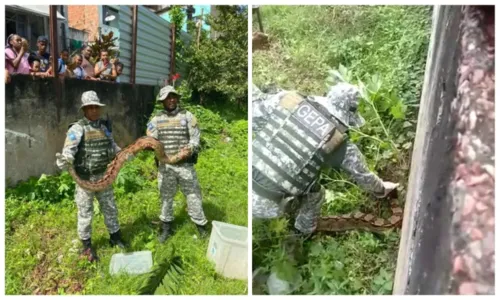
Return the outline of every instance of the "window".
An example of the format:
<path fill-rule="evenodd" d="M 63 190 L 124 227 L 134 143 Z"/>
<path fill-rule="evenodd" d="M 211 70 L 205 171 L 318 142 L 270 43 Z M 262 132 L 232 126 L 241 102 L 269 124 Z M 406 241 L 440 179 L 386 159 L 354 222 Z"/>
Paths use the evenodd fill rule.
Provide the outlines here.
<path fill-rule="evenodd" d="M 14 33 L 19 35 L 25 38 L 29 41 L 30 50 L 36 50 L 37 47 L 36 44 L 38 36 L 43 35 L 49 36 L 44 29 L 44 24 L 47 18 L 37 15 L 24 12 L 6 10 L 6 16 L 5 20 L 6 24 L 5 30 L 6 36 Z"/>
<path fill-rule="evenodd" d="M 49 36 L 49 35 L 45 33 L 44 28 L 45 18 L 41 16 L 35 15 L 30 15 L 29 17 L 30 31 L 29 44 L 30 42 L 30 49 L 34 50 L 37 49 L 37 45 L 36 45 L 38 37 L 42 35 L 44 35 Z"/>
<path fill-rule="evenodd" d="M 102 23 L 103 24 L 116 28 L 119 28 L 119 11 L 109 6 L 103 6 Z M 105 18 L 109 16 L 113 16 L 115 17 L 112 21 L 106 22 Z"/>
<path fill-rule="evenodd" d="M 16 14 L 10 11 L 6 11 L 5 13 L 6 23 L 5 32 L 5 36 L 7 37 L 11 34 L 13 34 L 17 32 L 17 19 Z"/>

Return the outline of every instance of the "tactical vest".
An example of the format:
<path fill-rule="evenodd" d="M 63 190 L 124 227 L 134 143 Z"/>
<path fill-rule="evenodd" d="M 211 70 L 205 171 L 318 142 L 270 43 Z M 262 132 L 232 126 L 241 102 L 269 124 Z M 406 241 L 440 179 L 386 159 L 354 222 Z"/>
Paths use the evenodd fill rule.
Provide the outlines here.
<path fill-rule="evenodd" d="M 158 138 L 160 142 L 164 145 L 164 150 L 167 155 L 175 154 L 182 148 L 188 145 L 189 141 L 189 137 L 188 124 L 185 110 L 180 110 L 177 114 L 173 115 L 168 115 L 164 112 L 159 112 L 157 115 L 157 120 Z"/>
<path fill-rule="evenodd" d="M 85 119 L 81 119 L 77 123 L 83 127 L 83 136 L 78 146 L 78 150 L 75 156 L 74 167 L 78 175 L 84 179 L 88 179 L 92 175 L 104 173 L 107 168 L 107 165 L 113 160 L 115 155 L 111 140 L 107 135 L 103 125 L 99 121 L 99 127 L 97 128 L 91 126 L 89 121 Z"/>
<path fill-rule="evenodd" d="M 257 133 L 252 145 L 252 164 L 254 172 L 258 173 L 258 177 L 263 178 L 262 182 L 269 182 L 268 186 L 272 186 L 281 189 L 272 191 L 292 196 L 303 194 L 316 180 L 328 154 L 332 153 L 344 140 L 344 134 L 346 130 L 324 107 L 293 92 L 284 92 L 279 95 L 280 99 L 279 104 L 269 116 L 267 124 Z"/>

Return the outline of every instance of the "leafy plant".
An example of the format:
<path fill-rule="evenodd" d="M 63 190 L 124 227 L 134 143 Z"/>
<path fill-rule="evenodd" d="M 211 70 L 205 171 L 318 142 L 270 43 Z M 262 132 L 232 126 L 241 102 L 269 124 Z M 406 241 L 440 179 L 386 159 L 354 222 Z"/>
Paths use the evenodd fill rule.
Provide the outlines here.
<path fill-rule="evenodd" d="M 119 39 L 117 37 L 113 37 L 113 32 L 111 31 L 107 34 L 101 34 L 99 37 L 95 37 L 94 41 L 90 45 L 92 52 L 90 61 L 94 66 L 100 59 L 100 55 L 101 51 L 106 50 L 110 59 L 116 56 L 118 52 L 115 42 Z"/>
<path fill-rule="evenodd" d="M 161 262 L 150 272 L 150 276 L 145 282 L 139 289 L 138 294 L 141 295 L 154 295 L 158 289 L 162 289 L 163 294 L 178 294 L 178 289 L 177 285 L 181 282 L 180 281 L 179 277 L 183 275 L 184 273 L 182 266 L 182 258 L 179 256 L 175 256 L 175 248 L 173 248 L 170 255 Z"/>
<path fill-rule="evenodd" d="M 215 102 L 219 103 L 236 104 L 238 109 L 246 110 L 247 102 L 247 51 L 248 47 L 247 22 L 247 10 L 238 6 L 215 6 L 218 12 L 217 16 L 207 16 L 206 21 L 210 26 L 212 33 L 215 37 L 209 37 L 209 33 L 202 29 L 199 42 L 192 39 L 196 36 L 194 23 L 188 23 L 188 32 L 191 36 L 189 42 L 179 38 L 176 44 L 176 62 L 182 65 L 186 71 L 185 80 L 194 97 L 198 98 L 200 106 Z M 179 7 L 175 7 L 169 11 L 176 28 L 181 28 L 183 24 L 184 13 Z"/>
<path fill-rule="evenodd" d="M 41 200 L 53 203 L 61 201 L 73 197 L 75 186 L 72 178 L 68 172 L 64 172 L 59 176 L 54 176 L 43 174 L 38 178 L 33 177 L 28 180 L 17 185 L 15 189 L 10 189 L 6 191 L 6 198 L 12 196 L 23 199 L 25 201 L 30 201 Z"/>

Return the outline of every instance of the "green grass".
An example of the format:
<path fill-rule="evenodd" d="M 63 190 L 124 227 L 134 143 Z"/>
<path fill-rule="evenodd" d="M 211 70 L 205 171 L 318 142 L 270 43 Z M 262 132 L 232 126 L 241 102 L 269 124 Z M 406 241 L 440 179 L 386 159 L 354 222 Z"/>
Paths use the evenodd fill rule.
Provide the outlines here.
<path fill-rule="evenodd" d="M 361 81 L 370 91 L 360 106 L 360 111 L 367 121 L 360 133 L 351 133 L 351 140 L 358 145 L 366 158 L 369 168 L 385 180 L 401 183 L 399 202 L 405 197 L 412 143 L 414 137 L 431 25 L 431 8 L 424 6 L 260 6 L 264 30 L 270 37 L 271 44 L 269 50 L 253 52 L 253 82 L 258 86 L 271 85 L 312 95 L 323 95 L 331 84 L 332 70 L 338 70 L 348 82 L 357 84 Z M 286 216 L 276 220 L 253 223 L 253 270 L 260 269 L 264 274 L 273 271 L 294 284 L 293 294 L 391 294 L 399 240 L 399 231 L 392 231 L 382 235 L 355 231 L 328 236 L 321 233 L 310 241 L 302 242 L 291 239 L 289 229 L 294 216 Z M 378 212 L 378 202 L 356 186 L 345 174 L 325 169 L 321 176 L 321 182 L 327 190 L 326 201 L 322 209 L 322 215 L 336 215 L 354 211 L 375 212 L 384 217 L 388 217 L 388 207 L 384 204 Z M 254 281 L 258 286 L 255 292 L 267 294 L 266 283 L 261 278 Z M 258 23 L 254 16 L 253 30 L 258 31 Z"/>
<path fill-rule="evenodd" d="M 73 198 L 74 184 L 67 172 L 59 176 L 48 176 L 40 180 L 34 179 L 6 191 L 6 294 L 93 294 L 136 294 L 148 275 L 132 276 L 122 275 L 113 277 L 109 275 L 109 263 L 112 255 L 120 251 L 108 245 L 109 235 L 104 224 L 103 216 L 96 201 L 92 237 L 101 261 L 97 265 L 88 263 L 84 258 L 79 258 L 78 251 L 82 248 L 76 232 L 77 210 Z M 164 244 L 158 242 L 160 201 L 157 186 L 156 169 L 151 152 L 142 152 L 131 162 L 127 163 L 121 171 L 114 185 L 115 195 L 123 237 L 131 246 L 131 251 L 152 250 L 155 265 L 168 256 L 172 247 L 175 247 L 175 254 L 181 256 L 185 274 L 180 277 L 176 289 L 177 293 L 184 295 L 247 294 L 247 280 L 229 280 L 216 273 L 213 266 L 206 257 L 208 239 L 202 240 L 193 237 L 197 234 L 196 228 L 187 215 L 185 198 L 179 191 L 175 198 L 175 235 Z M 212 123 L 223 123 L 223 132 L 202 133 L 205 145 L 200 155 L 196 169 L 202 190 L 204 211 L 209 221 L 215 220 L 247 227 L 247 121 L 243 119 L 229 123 L 206 110 L 202 112 L 212 116 Z M 209 126 L 200 121 L 202 130 Z M 230 137 L 232 141 L 226 142 L 224 137 Z M 161 287 L 156 293 L 162 293 Z"/>

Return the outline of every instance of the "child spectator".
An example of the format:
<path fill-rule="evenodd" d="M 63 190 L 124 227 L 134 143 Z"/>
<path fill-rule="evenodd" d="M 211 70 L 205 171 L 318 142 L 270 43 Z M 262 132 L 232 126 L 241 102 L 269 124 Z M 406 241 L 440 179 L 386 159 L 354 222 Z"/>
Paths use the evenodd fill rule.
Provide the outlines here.
<path fill-rule="evenodd" d="M 116 72 L 117 76 L 115 80 L 116 83 L 120 83 L 120 75 L 122 74 L 124 66 L 123 63 L 119 62 L 118 61 L 115 65 Z"/>
<path fill-rule="evenodd" d="M 64 77 L 67 73 L 67 65 L 69 58 L 69 52 L 67 49 L 63 49 L 60 53 L 60 57 L 58 59 L 58 74 L 60 77 Z"/>
<path fill-rule="evenodd" d="M 89 76 L 87 76 L 85 71 L 82 67 L 83 58 L 81 54 L 75 54 L 73 57 L 73 65 L 75 66 L 73 70 L 73 77 L 77 79 L 84 79 Z"/>

